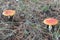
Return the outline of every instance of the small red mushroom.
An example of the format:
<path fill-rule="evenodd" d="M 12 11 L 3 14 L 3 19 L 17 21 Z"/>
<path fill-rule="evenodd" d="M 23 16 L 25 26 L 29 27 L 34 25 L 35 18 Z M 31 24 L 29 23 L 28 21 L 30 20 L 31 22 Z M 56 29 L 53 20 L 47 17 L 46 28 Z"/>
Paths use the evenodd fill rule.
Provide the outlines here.
<path fill-rule="evenodd" d="M 54 18 L 46 18 L 43 22 L 44 24 L 49 25 L 49 31 L 51 31 L 52 27 L 52 25 L 54 25 L 58 24 L 58 20 Z"/>
<path fill-rule="evenodd" d="M 9 18 L 15 15 L 15 10 L 4 10 L 2 14 L 5 16 L 7 16 Z"/>

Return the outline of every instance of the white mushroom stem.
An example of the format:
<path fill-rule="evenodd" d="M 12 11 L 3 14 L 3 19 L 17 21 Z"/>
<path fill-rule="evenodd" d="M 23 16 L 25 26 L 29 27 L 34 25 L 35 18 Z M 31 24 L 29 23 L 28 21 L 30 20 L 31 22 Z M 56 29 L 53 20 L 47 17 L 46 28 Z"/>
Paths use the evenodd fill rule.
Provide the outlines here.
<path fill-rule="evenodd" d="M 10 16 L 7 17 L 10 18 Z"/>
<path fill-rule="evenodd" d="M 53 26 L 49 25 L 49 33 L 51 31 L 52 27 Z"/>

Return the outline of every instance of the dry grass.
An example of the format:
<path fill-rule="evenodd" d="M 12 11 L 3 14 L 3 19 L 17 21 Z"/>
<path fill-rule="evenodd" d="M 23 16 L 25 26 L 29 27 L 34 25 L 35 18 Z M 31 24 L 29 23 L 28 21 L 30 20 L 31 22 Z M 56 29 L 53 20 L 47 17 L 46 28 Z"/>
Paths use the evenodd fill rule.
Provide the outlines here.
<path fill-rule="evenodd" d="M 50 1 L 44 0 L 46 1 L 42 0 L 0 0 L 0 40 L 54 40 L 57 38 L 53 36 L 55 36 L 55 34 L 57 35 L 60 35 L 58 31 L 57 34 L 55 33 L 55 32 L 59 30 L 60 22 L 60 5 L 58 2 L 56 5 L 56 2 L 53 2 L 49 0 Z M 55 29 L 56 29 L 54 32 L 54 33 L 50 33 L 48 32 L 46 26 L 48 25 L 43 24 L 43 20 L 48 17 L 53 17 L 59 20 L 59 21 L 58 25 L 55 25 Z M 8 9 L 16 10 L 16 14 L 12 17 L 8 18 L 8 17 L 2 15 L 4 9 L 5 10 Z M 56 36 L 58 37 L 60 36 Z"/>

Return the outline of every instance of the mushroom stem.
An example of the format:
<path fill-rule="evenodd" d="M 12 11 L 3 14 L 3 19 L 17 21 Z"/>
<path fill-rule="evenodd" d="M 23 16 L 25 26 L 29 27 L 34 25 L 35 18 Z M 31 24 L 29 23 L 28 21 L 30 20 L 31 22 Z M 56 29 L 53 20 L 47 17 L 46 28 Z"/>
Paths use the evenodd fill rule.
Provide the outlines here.
<path fill-rule="evenodd" d="M 10 16 L 9 21 L 13 21 L 13 16 Z"/>
<path fill-rule="evenodd" d="M 53 26 L 49 25 L 49 32 L 51 32 L 52 27 Z"/>
<path fill-rule="evenodd" d="M 7 17 L 10 18 L 10 16 Z"/>

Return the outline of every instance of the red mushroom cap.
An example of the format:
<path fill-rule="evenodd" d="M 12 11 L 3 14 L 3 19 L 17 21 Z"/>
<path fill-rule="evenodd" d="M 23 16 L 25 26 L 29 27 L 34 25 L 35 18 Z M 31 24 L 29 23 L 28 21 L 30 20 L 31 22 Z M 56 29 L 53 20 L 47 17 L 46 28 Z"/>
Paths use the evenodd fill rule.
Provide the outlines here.
<path fill-rule="evenodd" d="M 4 16 L 13 16 L 15 14 L 15 10 L 4 10 L 3 13 Z"/>
<path fill-rule="evenodd" d="M 50 25 L 56 25 L 58 22 L 58 20 L 54 18 L 46 18 L 43 22 L 45 23 L 43 24 Z"/>

